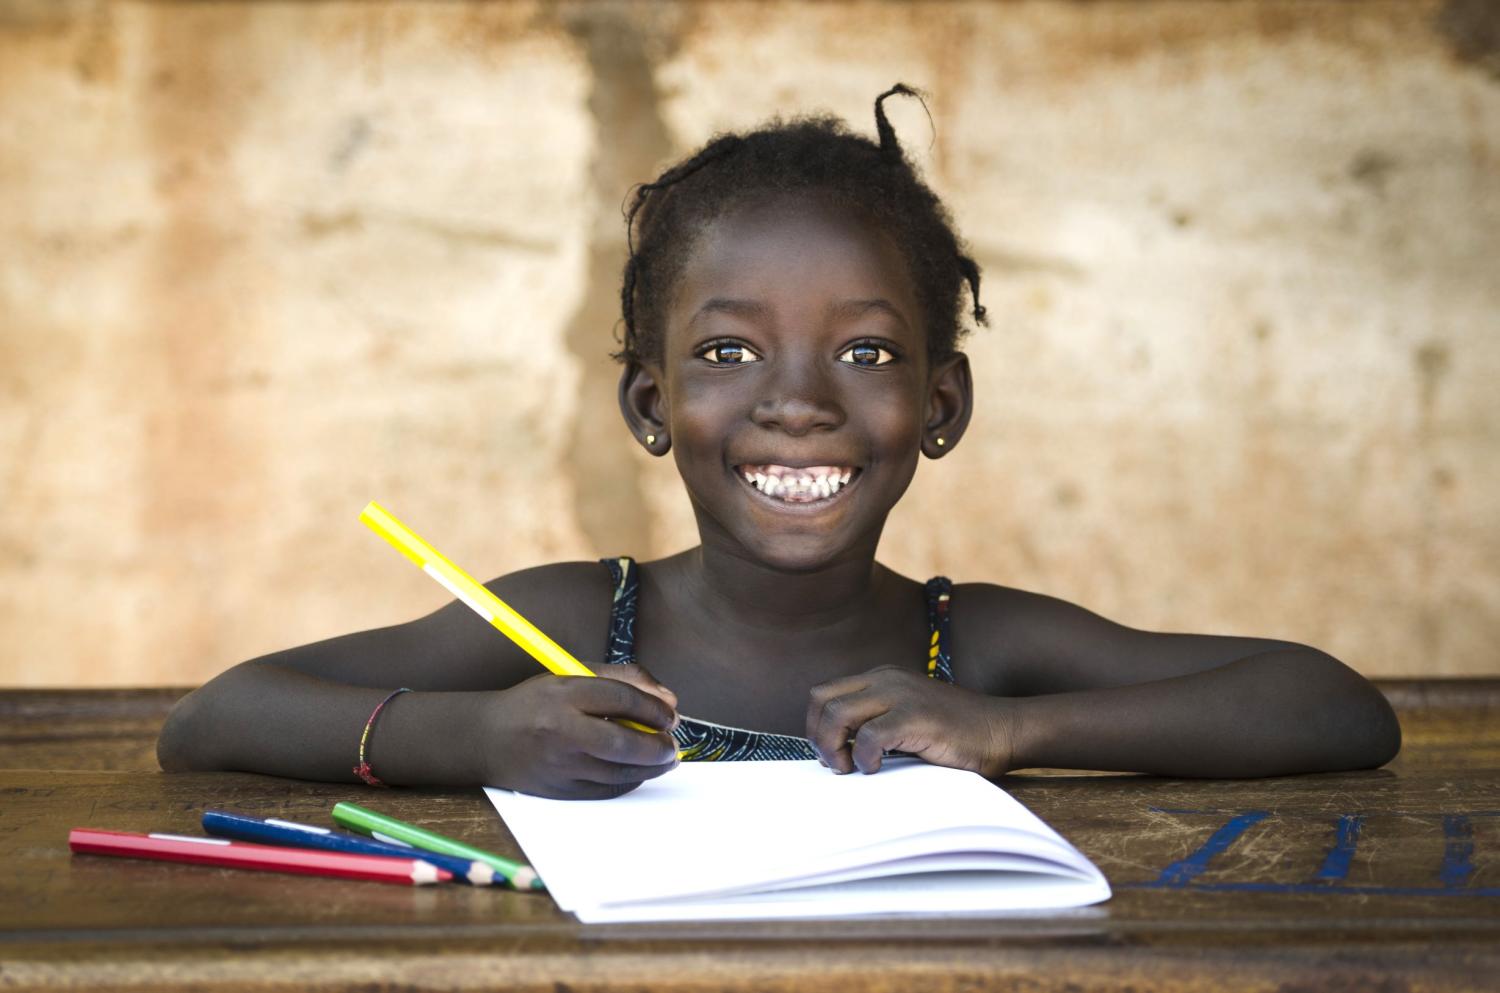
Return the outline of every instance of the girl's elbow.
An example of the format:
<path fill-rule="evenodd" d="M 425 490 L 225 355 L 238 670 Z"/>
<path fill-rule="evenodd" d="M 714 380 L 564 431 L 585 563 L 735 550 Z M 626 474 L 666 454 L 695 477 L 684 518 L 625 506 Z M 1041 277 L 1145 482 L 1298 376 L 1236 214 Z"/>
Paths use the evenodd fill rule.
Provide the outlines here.
<path fill-rule="evenodd" d="M 170 715 L 158 735 L 155 751 L 158 764 L 162 772 L 173 772 L 188 771 L 190 767 L 186 760 L 186 753 L 180 742 L 181 736 L 174 727 Z"/>
<path fill-rule="evenodd" d="M 1326 716 L 1317 722 L 1345 747 L 1334 744 L 1329 754 L 1342 754 L 1336 765 L 1348 769 L 1372 769 L 1385 765 L 1396 757 L 1402 745 L 1402 732 L 1396 713 L 1385 695 L 1371 682 L 1348 665 L 1322 651 L 1308 648 L 1322 666 L 1323 678 L 1309 685 L 1322 684 L 1319 707 Z M 1309 671 L 1303 669 L 1304 680 Z"/>
<path fill-rule="evenodd" d="M 175 745 L 168 733 L 164 729 L 156 744 L 156 757 L 160 768 L 162 772 L 170 773 L 192 771 L 192 766 L 188 763 L 186 753 Z"/>
<path fill-rule="evenodd" d="M 1392 706 L 1383 694 L 1372 685 L 1369 690 L 1375 698 L 1371 703 L 1371 711 L 1368 721 L 1370 729 L 1370 768 L 1377 768 L 1390 762 L 1396 757 L 1402 747 L 1402 732 L 1399 720 Z"/>
<path fill-rule="evenodd" d="M 165 772 L 178 772 L 193 771 L 211 767 L 205 765 L 201 745 L 195 732 L 196 714 L 200 708 L 199 691 L 195 691 L 179 699 L 170 710 L 158 735 L 156 746 L 156 755 L 159 766 Z"/>
<path fill-rule="evenodd" d="M 1402 731 L 1396 712 L 1384 694 L 1370 681 L 1342 663 L 1335 662 L 1343 671 L 1345 679 L 1351 684 L 1344 693 L 1344 708 L 1347 716 L 1344 722 L 1348 739 L 1359 744 L 1352 768 L 1378 768 L 1392 761 L 1400 751 L 1402 743 Z"/>

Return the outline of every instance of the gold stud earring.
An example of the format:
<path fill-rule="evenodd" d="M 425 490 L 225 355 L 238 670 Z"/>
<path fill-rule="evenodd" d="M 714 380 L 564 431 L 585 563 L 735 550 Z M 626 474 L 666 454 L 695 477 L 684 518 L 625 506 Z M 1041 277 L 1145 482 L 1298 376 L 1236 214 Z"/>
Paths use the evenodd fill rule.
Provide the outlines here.
<path fill-rule="evenodd" d="M 944 447 L 946 443 L 944 438 L 940 437 L 935 439 L 936 446 L 940 447 Z"/>
<path fill-rule="evenodd" d="M 656 434 L 648 434 L 645 440 L 648 445 L 654 445 L 656 441 Z"/>

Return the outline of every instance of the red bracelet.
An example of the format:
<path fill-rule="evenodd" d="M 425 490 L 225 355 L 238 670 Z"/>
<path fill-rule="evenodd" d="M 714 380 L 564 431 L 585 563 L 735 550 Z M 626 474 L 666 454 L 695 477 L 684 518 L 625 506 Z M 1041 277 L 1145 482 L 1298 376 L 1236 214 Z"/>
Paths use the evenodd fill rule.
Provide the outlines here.
<path fill-rule="evenodd" d="M 409 688 L 399 688 L 392 692 L 376 706 L 366 723 L 362 732 L 359 745 L 359 761 L 352 771 L 369 786 L 386 786 L 383 782 L 374 775 L 370 765 L 366 758 L 366 750 L 372 729 L 378 716 L 386 705 L 396 696 L 405 692 L 410 692 Z"/>

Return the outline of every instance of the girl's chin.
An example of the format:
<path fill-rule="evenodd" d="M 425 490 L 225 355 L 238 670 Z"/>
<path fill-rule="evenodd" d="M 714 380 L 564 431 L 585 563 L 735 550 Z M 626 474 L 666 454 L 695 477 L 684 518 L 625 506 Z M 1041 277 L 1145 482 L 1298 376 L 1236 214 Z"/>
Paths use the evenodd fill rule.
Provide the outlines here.
<path fill-rule="evenodd" d="M 781 503 L 740 482 L 741 496 L 727 502 L 695 501 L 701 539 L 710 545 L 726 541 L 740 550 L 736 554 L 775 570 L 791 573 L 815 572 L 863 555 L 873 556 L 883 521 L 875 523 L 873 536 L 861 510 L 863 503 L 858 493 L 839 492 L 828 499 L 798 503 Z M 704 528 L 721 536 L 718 540 L 711 538 Z"/>

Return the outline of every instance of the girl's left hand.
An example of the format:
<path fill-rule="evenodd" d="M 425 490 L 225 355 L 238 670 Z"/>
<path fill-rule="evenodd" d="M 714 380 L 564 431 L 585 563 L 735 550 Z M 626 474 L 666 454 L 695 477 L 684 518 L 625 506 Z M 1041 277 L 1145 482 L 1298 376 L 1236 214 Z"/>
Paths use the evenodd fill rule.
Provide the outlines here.
<path fill-rule="evenodd" d="M 877 772 L 886 750 L 913 753 L 929 763 L 973 771 L 992 779 L 1014 767 L 1015 713 L 1011 701 L 960 688 L 902 668 L 889 666 L 821 684 L 811 690 L 806 722 L 807 736 L 823 762 L 838 773 Z"/>

